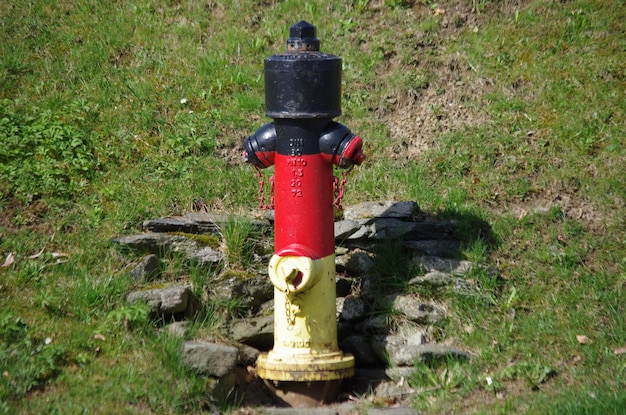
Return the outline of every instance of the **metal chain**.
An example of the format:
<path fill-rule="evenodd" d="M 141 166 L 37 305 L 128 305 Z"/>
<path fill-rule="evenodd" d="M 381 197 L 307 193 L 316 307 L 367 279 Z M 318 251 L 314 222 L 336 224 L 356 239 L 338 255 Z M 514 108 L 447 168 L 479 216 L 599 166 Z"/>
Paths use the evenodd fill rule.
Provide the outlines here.
<path fill-rule="evenodd" d="M 274 176 L 270 176 L 270 204 L 266 204 L 265 199 L 265 179 L 263 174 L 259 168 L 255 167 L 256 168 L 259 180 L 258 199 L 259 197 L 259 209 L 263 209 L 266 210 L 270 209 L 274 209 Z"/>
<path fill-rule="evenodd" d="M 345 186 L 347 179 L 348 174 L 353 170 L 354 164 L 348 169 L 343 171 L 341 183 L 335 175 L 333 178 L 333 186 L 334 200 L 333 205 L 339 210 L 343 210 L 342 201 L 344 196 Z"/>
<path fill-rule="evenodd" d="M 296 316 L 300 308 L 297 304 L 293 304 L 290 300 L 290 296 L 288 292 L 285 298 L 285 307 L 286 319 L 288 326 L 288 330 L 292 330 L 295 324 L 296 320 Z"/>
<path fill-rule="evenodd" d="M 270 200 L 269 209 L 273 210 L 275 206 L 275 182 L 274 178 L 276 178 L 272 175 L 270 178 Z"/>

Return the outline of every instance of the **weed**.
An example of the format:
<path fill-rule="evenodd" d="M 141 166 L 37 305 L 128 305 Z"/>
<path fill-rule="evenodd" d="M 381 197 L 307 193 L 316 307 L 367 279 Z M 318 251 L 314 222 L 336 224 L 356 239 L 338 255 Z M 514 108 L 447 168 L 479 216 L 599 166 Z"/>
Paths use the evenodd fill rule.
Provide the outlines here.
<path fill-rule="evenodd" d="M 254 252 L 254 228 L 252 222 L 245 220 L 237 220 L 230 217 L 220 231 L 225 246 L 226 262 L 227 266 L 234 267 L 240 267 L 247 268 L 251 263 Z"/>
<path fill-rule="evenodd" d="M 61 346 L 53 344 L 50 338 L 42 340 L 32 336 L 28 327 L 21 318 L 9 312 L 1 311 L 0 316 L 0 366 L 4 370 L 0 380 L 0 401 L 8 401 L 21 398 L 34 388 L 45 386 L 48 382 L 58 374 L 66 359 L 65 349 Z"/>
<path fill-rule="evenodd" d="M 117 325 L 131 330 L 145 328 L 148 324 L 151 311 L 151 306 L 139 301 L 128 305 L 122 304 L 108 313 L 107 319 L 113 322 Z"/>
<path fill-rule="evenodd" d="M 23 110 L 17 101 L 0 100 L 0 143 L 0 182 L 4 184 L 0 188 L 0 195 L 16 197 L 26 202 L 44 196 L 55 196 L 68 197 L 81 193 L 93 175 L 99 164 L 95 148 L 97 138 L 91 130 L 85 120 L 92 109 L 84 103 L 76 102 L 58 111 L 35 109 L 29 111 Z"/>
<path fill-rule="evenodd" d="M 521 361 L 513 364 L 504 369 L 501 376 L 505 379 L 515 379 L 520 378 L 525 380 L 530 388 L 534 390 L 536 389 L 550 377 L 556 375 L 556 371 L 552 368 L 544 365 L 538 362 Z"/>

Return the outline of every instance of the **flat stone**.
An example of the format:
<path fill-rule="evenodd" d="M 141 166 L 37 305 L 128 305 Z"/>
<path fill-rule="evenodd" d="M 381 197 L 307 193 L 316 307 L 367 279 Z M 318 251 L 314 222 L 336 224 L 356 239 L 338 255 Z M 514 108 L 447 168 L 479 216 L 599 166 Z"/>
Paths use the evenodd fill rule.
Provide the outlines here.
<path fill-rule="evenodd" d="M 246 222 L 251 224 L 255 229 L 263 231 L 267 230 L 271 227 L 270 218 L 258 219 L 244 216 L 232 215 L 224 215 L 200 212 L 189 212 L 184 217 L 184 219 L 188 220 L 198 225 L 199 227 L 209 229 L 211 233 L 218 234 L 225 225 L 232 221 L 239 222 Z"/>
<path fill-rule="evenodd" d="M 349 237 L 355 233 L 361 228 L 361 224 L 359 222 L 352 220 L 341 220 L 343 221 L 338 221 L 334 223 L 334 235 L 335 239 L 340 241 L 345 239 Z"/>
<path fill-rule="evenodd" d="M 259 277 L 252 275 L 226 275 L 213 282 L 210 288 L 213 297 L 228 301 L 236 297 L 240 302 L 241 306 L 249 309 L 251 314 L 256 313 L 262 304 L 273 298 L 274 288 L 269 278 Z"/>
<path fill-rule="evenodd" d="M 126 299 L 128 303 L 143 302 L 151 307 L 153 313 L 169 315 L 187 311 L 192 295 L 190 287 L 173 284 L 163 288 L 145 289 L 132 292 L 128 294 Z"/>
<path fill-rule="evenodd" d="M 401 381 L 405 379 L 409 378 L 414 375 L 415 371 L 415 366 L 404 366 L 402 367 L 389 367 L 385 369 L 385 373 L 388 378 L 395 382 Z"/>
<path fill-rule="evenodd" d="M 389 361 L 392 366 L 412 366 L 417 362 L 427 362 L 452 359 L 465 361 L 470 359 L 471 355 L 468 353 L 446 345 L 430 343 L 419 345 L 405 345 L 404 347 L 395 349 L 393 353 L 389 355 Z"/>
<path fill-rule="evenodd" d="M 234 321 L 230 328 L 231 338 L 236 341 L 256 348 L 260 350 L 269 350 L 273 347 L 274 323 L 274 316 L 273 315 L 252 318 L 242 319 Z"/>
<path fill-rule="evenodd" d="M 469 273 L 475 265 L 471 261 L 444 258 L 436 256 L 417 256 L 412 260 L 417 267 L 425 272 L 430 272 L 437 271 L 454 275 L 464 275 Z"/>
<path fill-rule="evenodd" d="M 221 262 L 224 258 L 224 254 L 220 251 L 214 249 L 208 246 L 203 246 L 188 252 L 188 259 L 193 262 L 200 265 L 205 264 L 215 264 Z"/>
<path fill-rule="evenodd" d="M 403 340 L 404 344 L 411 345 L 419 345 L 427 343 L 429 335 L 429 326 L 418 325 L 410 324 L 400 324 L 396 331 L 394 335 Z"/>
<path fill-rule="evenodd" d="M 336 277 L 336 297 L 339 298 L 348 296 L 352 291 L 353 284 L 353 280 L 348 278 L 340 277 Z"/>
<path fill-rule="evenodd" d="M 144 256 L 130 272 L 130 275 L 134 282 L 138 284 L 143 284 L 148 281 L 158 273 L 159 263 L 157 256 L 153 254 L 149 254 Z"/>
<path fill-rule="evenodd" d="M 341 348 L 344 352 L 351 353 L 355 358 L 356 365 L 359 367 L 377 367 L 382 365 L 383 361 L 377 355 L 372 348 L 369 337 L 362 335 L 354 335 L 347 337 L 342 341 Z"/>
<path fill-rule="evenodd" d="M 174 217 L 172 218 L 152 219 L 143 221 L 143 229 L 147 231 L 164 233 L 165 232 L 181 232 L 193 234 L 213 233 L 217 233 L 218 229 L 215 225 L 211 226 L 204 226 L 189 219 L 184 217 Z"/>
<path fill-rule="evenodd" d="M 382 314 L 378 314 L 368 318 L 358 325 L 359 330 L 365 333 L 376 333 L 387 332 L 389 329 L 390 320 L 387 315 Z"/>
<path fill-rule="evenodd" d="M 185 337 L 188 331 L 188 325 L 189 327 L 188 321 L 175 321 L 171 323 L 166 325 L 163 329 L 167 334 L 173 337 L 181 339 Z"/>
<path fill-rule="evenodd" d="M 413 230 L 415 226 L 415 224 L 411 222 L 406 222 L 398 219 L 390 218 L 377 218 L 370 227 L 371 231 L 371 238 L 376 240 L 391 239 L 400 239 Z"/>
<path fill-rule="evenodd" d="M 416 241 L 412 240 L 404 241 L 403 244 L 404 247 L 418 252 L 424 255 L 433 256 L 451 256 L 460 249 L 460 242 L 452 240 L 443 239 L 439 240 L 422 240 Z"/>
<path fill-rule="evenodd" d="M 416 392 L 408 385 L 408 382 L 382 382 L 374 388 L 373 395 L 376 397 L 391 401 L 396 400 L 400 400 Z M 393 415 L 399 414 L 396 412 L 390 412 L 386 409 L 400 409 L 398 408 L 387 408 L 377 414 L 395 414 Z M 369 410 L 367 414 L 372 414 Z M 410 412 L 411 414 L 415 414 L 415 412 Z M 400 412 L 403 414 L 406 412 Z"/>
<path fill-rule="evenodd" d="M 349 240 L 359 240 L 365 238 L 369 238 L 372 232 L 369 226 L 373 219 L 362 219 L 355 222 L 359 223 L 359 228 L 354 232 L 349 235 L 346 239 Z"/>
<path fill-rule="evenodd" d="M 452 221 L 423 221 L 421 222 L 413 222 L 413 227 L 409 232 L 404 235 L 404 239 L 413 241 L 420 240 L 454 240 L 458 233 L 458 228 L 456 222 Z"/>
<path fill-rule="evenodd" d="M 139 253 L 150 253 L 158 256 L 168 251 L 180 252 L 178 251 L 187 252 L 192 251 L 196 249 L 196 242 L 183 236 L 157 233 L 146 233 L 142 234 L 124 236 L 113 239 L 114 243 L 125 246 Z"/>
<path fill-rule="evenodd" d="M 391 306 L 393 310 L 399 312 L 406 318 L 411 321 L 422 324 L 434 324 L 441 320 L 445 316 L 445 312 L 442 308 L 431 303 L 425 303 L 418 297 L 414 295 L 399 295 L 395 296 L 390 296 L 383 299 L 383 304 L 387 306 Z"/>
<path fill-rule="evenodd" d="M 406 345 L 406 340 L 402 337 L 390 334 L 377 334 L 370 337 L 370 344 L 373 351 L 378 357 L 381 360 L 387 363 L 391 363 L 395 356 L 400 353 Z"/>
<path fill-rule="evenodd" d="M 416 202 L 383 201 L 385 202 L 365 202 L 360 204 L 349 206 L 344 209 L 344 218 L 350 220 L 369 218 L 393 218 L 408 219 L 418 208 Z"/>
<path fill-rule="evenodd" d="M 362 320 L 366 314 L 368 308 L 365 300 L 360 297 L 354 296 L 350 296 L 348 297 L 340 298 L 336 298 L 337 312 L 338 317 L 346 321 L 352 322 Z"/>
<path fill-rule="evenodd" d="M 428 285 L 432 287 L 440 287 L 448 285 L 454 283 L 454 279 L 451 274 L 435 270 L 429 272 L 422 276 L 418 276 L 411 279 L 408 283 L 409 286 L 420 285 Z"/>
<path fill-rule="evenodd" d="M 344 402 L 337 405 L 333 405 L 309 408 L 307 407 L 296 408 L 286 407 L 282 408 L 276 407 L 271 407 L 263 408 L 261 412 L 264 415 L 352 415 L 361 413 L 353 402 Z M 403 415 L 402 413 L 397 415 Z M 386 414 L 390 415 L 394 414 Z"/>
<path fill-rule="evenodd" d="M 186 341 L 182 347 L 182 359 L 185 365 L 201 373 L 216 377 L 221 377 L 227 375 L 232 372 L 235 367 L 238 355 L 238 349 L 232 346 L 223 344 L 200 341 Z"/>
<path fill-rule="evenodd" d="M 374 262 L 369 253 L 362 250 L 355 250 L 354 252 L 336 257 L 336 264 L 338 272 L 347 271 L 350 275 L 357 276 L 362 275 L 372 270 L 374 266 Z"/>
<path fill-rule="evenodd" d="M 238 349 L 238 361 L 243 365 L 254 365 L 259 355 L 259 350 L 255 348 L 239 342 L 236 346 Z"/>
<path fill-rule="evenodd" d="M 368 410 L 367 414 L 370 415 L 419 415 L 418 411 L 412 408 L 408 407 L 390 407 L 388 408 L 373 408 Z M 401 390 L 400 392 L 403 394 L 411 394 L 415 391 L 408 391 L 404 392 Z"/>

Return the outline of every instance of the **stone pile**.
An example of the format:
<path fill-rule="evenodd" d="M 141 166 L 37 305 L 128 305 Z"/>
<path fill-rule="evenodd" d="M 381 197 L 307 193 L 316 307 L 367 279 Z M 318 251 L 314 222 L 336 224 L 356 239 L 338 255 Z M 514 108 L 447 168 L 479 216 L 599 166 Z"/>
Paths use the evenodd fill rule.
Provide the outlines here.
<path fill-rule="evenodd" d="M 404 396 L 413 392 L 404 379 L 412 375 L 415 363 L 441 359 L 470 359 L 470 354 L 451 345 L 435 342 L 432 329 L 448 316 L 447 306 L 416 293 L 450 290 L 463 295 L 480 295 L 479 286 L 470 278 L 477 265 L 467 261 L 453 258 L 461 246 L 456 222 L 425 219 L 414 202 L 382 202 L 369 202 L 345 208 L 343 219 L 335 223 L 337 282 L 337 319 L 340 348 L 356 357 L 357 377 L 375 376 L 377 387 L 373 390 L 384 398 Z M 252 372 L 259 351 L 271 350 L 273 342 L 273 288 L 267 276 L 267 263 L 271 254 L 257 257 L 258 273 L 245 278 L 235 273 L 225 273 L 212 284 L 207 298 L 198 298 L 190 281 L 166 283 L 159 281 L 159 264 L 168 252 L 177 252 L 189 262 L 208 267 L 222 264 L 225 256 L 220 244 L 221 230 L 229 220 L 248 220 L 264 238 L 271 238 L 273 219 L 270 211 L 263 219 L 239 218 L 195 212 L 184 216 L 144 221 L 144 233 L 117 238 L 113 241 L 138 257 L 129 273 L 140 289 L 127 294 L 127 302 L 142 301 L 150 306 L 155 314 L 167 317 L 163 321 L 175 321 L 171 328 L 174 333 L 179 333 L 185 319 L 193 317 L 193 310 L 203 301 L 227 301 L 236 298 L 249 312 L 241 318 L 232 318 L 222 334 L 228 341 L 197 339 L 184 343 L 181 353 L 183 363 L 213 378 L 216 397 L 235 387 L 237 380 L 235 374 L 247 367 Z M 396 252 L 391 254 L 392 260 L 402 259 L 402 264 L 386 264 L 379 248 L 385 244 Z M 401 280 L 385 281 L 386 276 L 393 271 L 385 269 L 386 265 L 404 270 Z"/>

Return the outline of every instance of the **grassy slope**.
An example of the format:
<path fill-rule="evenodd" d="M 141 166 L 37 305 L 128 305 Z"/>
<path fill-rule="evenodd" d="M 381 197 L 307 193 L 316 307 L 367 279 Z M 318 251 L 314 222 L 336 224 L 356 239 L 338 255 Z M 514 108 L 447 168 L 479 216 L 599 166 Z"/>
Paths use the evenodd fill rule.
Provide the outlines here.
<path fill-rule="evenodd" d="M 434 4 L 354 1 L 305 6 L 296 1 L 258 3 L 249 1 L 219 2 L 14 2 L 0 11 L 0 27 L 6 39 L 0 46 L 0 94 L 3 123 L 0 194 L 0 255 L 15 254 L 16 263 L 0 270 L 0 363 L 0 409 L 34 412 L 159 413 L 199 410 L 204 407 L 203 380 L 176 366 L 177 342 L 152 333 L 140 310 L 124 306 L 123 297 L 129 286 L 119 255 L 104 241 L 119 234 L 136 231 L 143 219 L 190 210 L 194 200 L 228 211 L 256 206 L 256 177 L 236 160 L 240 139 L 263 123 L 262 58 L 282 50 L 287 27 L 301 17 L 316 24 L 325 49 L 343 57 L 345 67 L 344 122 L 366 138 L 369 162 L 351 174 L 346 202 L 391 198 L 416 200 L 427 213 L 468 222 L 468 242 L 462 255 L 498 268 L 503 278 L 475 275 L 493 301 L 486 303 L 453 297 L 446 299 L 454 313 L 441 336 L 473 351 L 477 357 L 469 365 L 421 369 L 435 375 L 440 388 L 415 400 L 418 407 L 434 412 L 536 413 L 541 412 L 619 412 L 624 406 L 626 362 L 612 351 L 626 344 L 626 323 L 623 297 L 626 281 L 625 109 L 626 53 L 624 2 L 615 1 L 533 2 L 516 7 L 508 3 L 479 2 L 481 15 L 473 14 L 479 31 L 463 24 L 453 33 L 433 16 Z M 385 149 L 396 144 L 387 122 L 409 91 L 437 84 L 440 68 L 453 58 L 460 61 L 467 79 L 486 79 L 491 86 L 484 94 L 470 97 L 470 103 L 484 118 L 468 127 L 448 129 L 432 138 L 436 144 L 416 158 L 391 157 Z M 416 50 L 417 33 L 430 37 L 433 47 Z M 489 222 L 493 239 L 471 226 Z M 181 266 L 169 271 L 173 277 L 190 271 Z M 59 265 L 51 252 L 69 253 Z M 44 248 L 47 252 L 35 259 L 27 258 Z M 455 3 L 442 4 L 451 15 Z M 577 341 L 577 335 L 587 336 L 586 345 Z M 416 53 L 424 65 L 413 64 Z"/>

